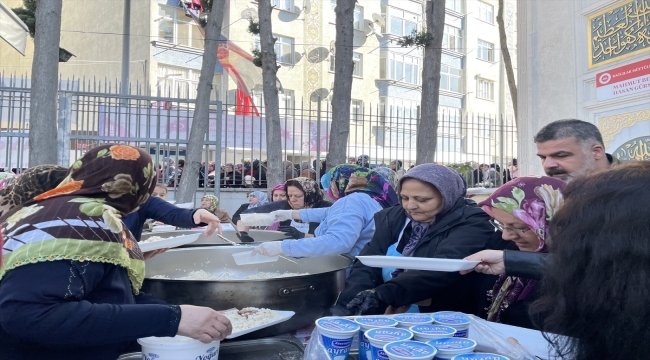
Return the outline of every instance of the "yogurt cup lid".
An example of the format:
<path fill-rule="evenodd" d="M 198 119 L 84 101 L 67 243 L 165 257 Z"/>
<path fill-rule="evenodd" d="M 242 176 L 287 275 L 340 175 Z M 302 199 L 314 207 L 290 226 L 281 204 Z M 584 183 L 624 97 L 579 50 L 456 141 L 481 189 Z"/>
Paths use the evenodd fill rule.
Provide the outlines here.
<path fill-rule="evenodd" d="M 446 311 L 441 312 L 437 312 L 433 314 L 433 320 L 437 323 L 445 324 L 450 325 L 465 325 L 470 323 L 470 318 L 463 313 L 459 312 Z"/>
<path fill-rule="evenodd" d="M 172 349 L 177 350 L 186 349 L 190 349 L 206 345 L 199 341 L 188 337 L 178 335 L 173 337 L 150 337 L 140 338 L 136 341 L 141 345 L 146 346 L 150 348 L 165 349 Z M 218 344 L 220 341 L 214 341 L 213 344 Z"/>
<path fill-rule="evenodd" d="M 477 346 L 477 342 L 473 340 L 464 338 L 453 338 L 441 338 L 428 341 L 427 344 L 433 346 L 440 351 L 450 351 L 454 352 L 459 351 L 466 351 L 470 352 Z"/>
<path fill-rule="evenodd" d="M 342 318 L 330 317 L 321 318 L 316 321 L 316 325 L 324 329 L 336 332 L 352 332 L 360 330 L 360 325 L 350 320 Z"/>
<path fill-rule="evenodd" d="M 434 320 L 431 316 L 419 314 L 399 314 L 401 315 L 397 315 L 393 316 L 393 319 L 401 323 L 412 323 L 416 324 L 423 323 L 430 323 Z"/>
<path fill-rule="evenodd" d="M 418 334 L 431 335 L 447 335 L 452 336 L 456 333 L 456 329 L 446 326 L 442 325 L 426 324 L 422 324 L 420 325 L 416 325 L 409 328 L 409 330 L 413 332 Z"/>
<path fill-rule="evenodd" d="M 397 321 L 392 319 L 389 317 L 379 317 L 375 316 L 373 317 L 359 317 L 355 318 L 355 322 L 364 327 L 389 327 L 397 325 Z"/>
<path fill-rule="evenodd" d="M 369 330 L 365 332 L 365 336 L 370 340 L 374 340 L 382 342 L 390 342 L 410 339 L 413 335 L 411 332 L 405 329 L 391 327 L 389 328 L 377 328 Z"/>
<path fill-rule="evenodd" d="M 501 355 L 496 354 L 484 353 L 470 353 L 466 354 L 463 354 L 457 355 L 452 358 L 452 360 L 510 360 L 509 358 Z"/>
<path fill-rule="evenodd" d="M 384 352 L 388 355 L 395 355 L 405 359 L 429 359 L 437 353 L 437 351 L 433 346 L 423 343 L 415 341 L 397 341 L 384 345 Z"/>

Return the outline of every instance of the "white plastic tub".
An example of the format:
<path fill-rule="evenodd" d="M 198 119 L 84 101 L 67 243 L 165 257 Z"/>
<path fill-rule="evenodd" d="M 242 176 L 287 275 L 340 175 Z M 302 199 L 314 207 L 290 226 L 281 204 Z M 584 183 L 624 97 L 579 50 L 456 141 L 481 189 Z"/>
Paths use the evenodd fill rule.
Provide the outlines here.
<path fill-rule="evenodd" d="M 437 349 L 427 344 L 417 341 L 397 341 L 386 344 L 383 348 L 384 351 L 390 360 L 432 360 L 437 353 Z"/>
<path fill-rule="evenodd" d="M 465 314 L 460 312 L 446 311 L 440 311 L 432 314 L 434 324 L 452 327 L 452 328 L 456 329 L 456 333 L 453 337 L 467 338 L 468 336 L 470 324 L 470 318 Z"/>
<path fill-rule="evenodd" d="M 214 341 L 207 344 L 201 342 L 184 336 L 176 336 L 174 337 L 152 337 L 142 338 L 137 340 L 142 347 L 142 352 L 143 360 L 182 360 L 189 359 L 212 360 L 218 360 L 220 341 Z"/>
<path fill-rule="evenodd" d="M 392 342 L 399 341 L 409 340 L 413 338 L 413 333 L 406 329 L 393 327 L 385 327 L 383 328 L 377 328 L 366 331 L 365 335 L 371 346 L 371 360 L 388 360 L 388 356 L 384 351 L 384 345 Z"/>
<path fill-rule="evenodd" d="M 451 338 L 441 338 L 432 340 L 426 343 L 434 347 L 438 350 L 438 352 L 435 357 L 436 360 L 450 360 L 456 355 L 472 353 L 477 345 L 476 341 L 464 338 L 453 337 Z"/>
<path fill-rule="evenodd" d="M 397 325 L 397 321 L 387 316 L 361 316 L 354 319 L 361 327 L 359 334 L 358 348 L 359 354 L 359 360 L 372 360 L 372 348 L 370 343 L 365 336 L 365 332 L 372 329 L 382 327 L 394 327 Z"/>
<path fill-rule="evenodd" d="M 354 337 L 360 329 L 360 326 L 355 322 L 343 318 L 333 317 L 325 317 L 317 320 L 316 325 L 320 333 L 322 342 L 332 360 L 343 360 L 347 359 L 352 343 Z"/>
<path fill-rule="evenodd" d="M 428 324 L 423 324 L 410 327 L 409 329 L 414 335 L 414 339 L 417 341 L 426 342 L 434 339 L 441 338 L 452 337 L 456 334 L 456 330 L 453 328 L 448 326 Z"/>

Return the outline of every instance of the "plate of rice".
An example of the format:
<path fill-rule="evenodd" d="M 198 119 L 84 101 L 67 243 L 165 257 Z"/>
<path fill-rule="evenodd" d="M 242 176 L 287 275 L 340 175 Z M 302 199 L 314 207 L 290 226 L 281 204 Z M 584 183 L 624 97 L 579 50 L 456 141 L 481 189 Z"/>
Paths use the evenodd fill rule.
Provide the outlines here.
<path fill-rule="evenodd" d="M 225 339 L 231 339 L 274 325 L 288 320 L 296 313 L 293 311 L 286 311 L 272 310 L 264 308 L 247 307 L 240 310 L 236 309 L 232 309 L 221 311 L 220 312 L 230 320 L 232 325 L 232 333 Z"/>
<path fill-rule="evenodd" d="M 164 238 L 160 236 L 151 236 L 139 242 L 138 244 L 142 252 L 146 252 L 166 248 L 171 248 L 176 247 L 194 242 L 202 235 L 198 232 L 193 234 Z"/>

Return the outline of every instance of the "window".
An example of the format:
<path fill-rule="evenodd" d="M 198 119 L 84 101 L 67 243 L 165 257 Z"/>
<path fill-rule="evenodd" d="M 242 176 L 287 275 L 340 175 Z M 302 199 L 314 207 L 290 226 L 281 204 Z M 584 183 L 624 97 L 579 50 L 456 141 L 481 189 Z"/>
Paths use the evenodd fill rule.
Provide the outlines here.
<path fill-rule="evenodd" d="M 363 8 L 355 5 L 353 17 L 354 15 L 354 21 L 353 26 L 354 24 L 354 29 L 360 30 L 364 30 L 364 25 Z"/>
<path fill-rule="evenodd" d="M 285 91 L 278 94 L 278 104 L 279 112 L 280 116 L 293 116 L 295 107 L 295 96 L 293 90 L 283 89 Z M 265 106 L 263 93 L 262 91 L 253 93 L 254 102 L 260 111 L 261 112 L 265 111 L 263 106 Z"/>
<path fill-rule="evenodd" d="M 477 130 L 477 136 L 487 138 L 491 137 L 491 119 L 492 118 L 479 116 L 478 118 L 477 116 L 477 124 L 476 122 Z"/>
<path fill-rule="evenodd" d="M 159 8 L 157 23 L 158 21 L 158 36 L 160 40 L 168 41 L 173 44 L 181 45 L 196 48 L 203 48 L 203 38 L 196 23 L 190 18 L 186 17 L 184 11 L 180 9 L 168 6 L 161 6 Z"/>
<path fill-rule="evenodd" d="M 353 61 L 354 67 L 353 72 L 353 76 L 360 77 L 364 76 L 363 75 L 363 69 L 362 54 L 357 53 L 353 53 Z"/>
<path fill-rule="evenodd" d="M 454 92 L 460 92 L 462 70 L 457 68 L 452 67 L 447 65 L 441 65 L 440 90 L 446 90 Z"/>
<path fill-rule="evenodd" d="M 446 0 L 446 8 L 457 12 L 462 13 L 462 0 Z"/>
<path fill-rule="evenodd" d="M 494 44 L 479 39 L 478 42 L 477 59 L 486 60 L 484 61 L 494 62 Z"/>
<path fill-rule="evenodd" d="M 271 0 L 271 5 L 276 7 L 275 8 L 277 9 L 289 11 L 293 11 L 293 1 L 291 0 Z"/>
<path fill-rule="evenodd" d="M 454 51 L 461 52 L 462 44 L 461 29 L 448 25 L 444 25 L 443 42 L 443 48 L 445 48 Z"/>
<path fill-rule="evenodd" d="M 494 22 L 494 9 L 492 5 L 485 3 L 481 1 L 478 1 L 478 7 L 479 19 L 488 23 L 493 24 Z"/>
<path fill-rule="evenodd" d="M 163 97 L 186 97 L 189 99 L 195 99 L 200 74 L 200 70 L 196 70 L 178 67 L 167 66 L 159 63 L 157 67 L 157 85 Z M 214 92 L 211 93 L 211 100 L 221 100 L 221 74 L 215 74 L 213 80 L 213 86 Z"/>
<path fill-rule="evenodd" d="M 360 30 L 364 30 L 364 25 L 363 8 L 359 6 L 355 6 L 353 15 L 354 21 L 353 25 L 355 29 Z M 331 16 L 331 22 L 336 24 L 336 10 L 335 12 L 336 4 L 336 0 L 330 0 Z"/>
<path fill-rule="evenodd" d="M 293 64 L 293 57 L 294 39 L 280 36 L 274 34 L 273 36 L 277 38 L 277 39 L 274 45 L 274 51 L 276 55 L 276 61 L 280 63 Z M 261 49 L 260 44 L 260 40 L 259 35 L 254 35 L 254 47 L 259 50 Z"/>
<path fill-rule="evenodd" d="M 461 123 L 461 109 L 452 107 L 443 106 L 439 106 L 438 110 L 439 128 L 439 133 L 450 134 L 456 135 L 461 133 L 460 129 Z"/>
<path fill-rule="evenodd" d="M 358 77 L 362 77 L 363 75 L 363 55 L 359 53 L 353 53 L 353 58 L 352 58 L 354 66 L 353 72 L 353 76 Z M 335 58 L 334 54 L 330 53 L 329 58 L 329 71 L 331 72 L 335 72 Z"/>
<path fill-rule="evenodd" d="M 410 35 L 413 31 L 417 31 L 417 25 L 419 21 L 419 16 L 415 14 L 393 8 L 390 8 L 390 34 L 401 36 Z"/>
<path fill-rule="evenodd" d="M 406 56 L 394 53 L 388 53 L 388 57 L 386 59 L 388 67 L 388 74 L 386 74 L 388 79 L 404 82 L 417 85 L 419 84 L 419 59 L 414 57 Z"/>
<path fill-rule="evenodd" d="M 494 100 L 494 83 L 491 81 L 483 79 L 478 79 L 477 88 L 477 97 L 483 99 L 490 100 Z"/>
<path fill-rule="evenodd" d="M 363 120 L 363 101 L 359 100 L 351 100 L 350 116 L 350 120 L 354 122 L 364 121 Z"/>

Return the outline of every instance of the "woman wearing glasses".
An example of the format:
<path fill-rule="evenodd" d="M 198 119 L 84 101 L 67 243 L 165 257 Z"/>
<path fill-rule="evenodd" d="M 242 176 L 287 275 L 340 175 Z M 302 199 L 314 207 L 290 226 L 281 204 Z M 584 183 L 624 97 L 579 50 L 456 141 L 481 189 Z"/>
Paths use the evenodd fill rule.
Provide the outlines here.
<path fill-rule="evenodd" d="M 544 176 L 540 177 L 528 176 L 515 179 L 505 184 L 498 189 L 488 198 L 480 203 L 481 208 L 492 217 L 490 221 L 496 229 L 502 232 L 502 238 L 515 244 L 521 252 L 547 252 L 547 240 L 550 221 L 563 202 L 561 191 L 564 187 L 564 182 L 558 179 Z M 489 304 L 486 316 L 488 321 L 498 322 L 522 327 L 533 328 L 528 315 L 528 307 L 538 296 L 537 280 L 502 274 L 488 293 Z"/>

